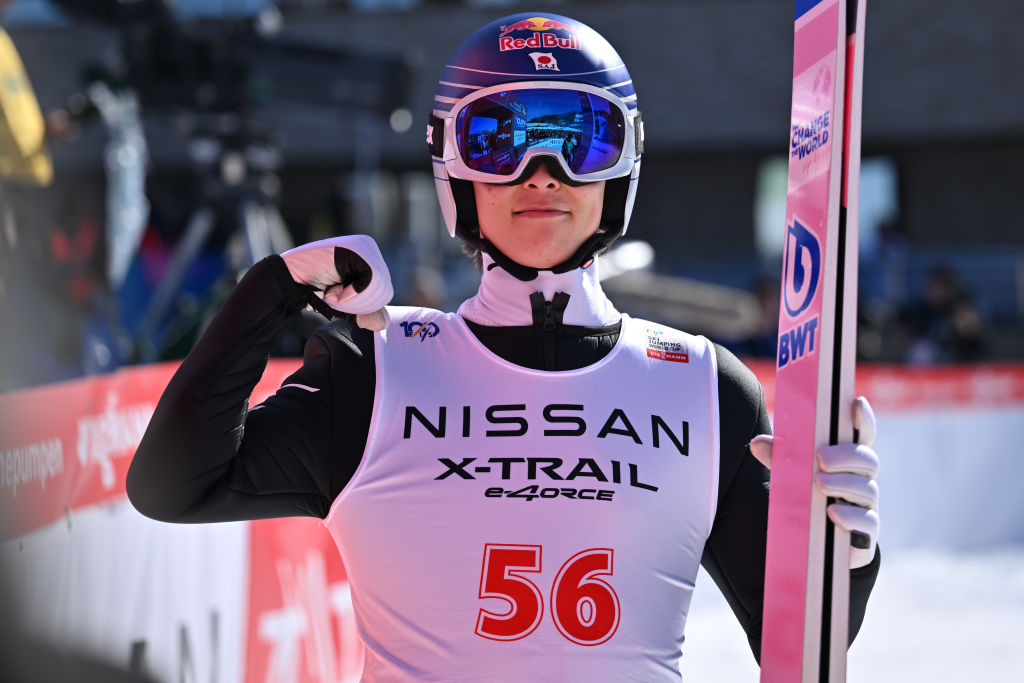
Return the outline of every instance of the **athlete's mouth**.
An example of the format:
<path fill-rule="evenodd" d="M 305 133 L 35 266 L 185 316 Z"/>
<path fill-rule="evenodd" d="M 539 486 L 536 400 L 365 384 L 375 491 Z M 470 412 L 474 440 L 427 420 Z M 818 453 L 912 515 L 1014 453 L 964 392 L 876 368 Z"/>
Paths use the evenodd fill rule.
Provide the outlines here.
<path fill-rule="evenodd" d="M 513 211 L 513 214 L 519 216 L 541 218 L 548 217 L 552 217 L 569 214 L 569 212 L 562 208 L 546 206 L 532 206 Z"/>

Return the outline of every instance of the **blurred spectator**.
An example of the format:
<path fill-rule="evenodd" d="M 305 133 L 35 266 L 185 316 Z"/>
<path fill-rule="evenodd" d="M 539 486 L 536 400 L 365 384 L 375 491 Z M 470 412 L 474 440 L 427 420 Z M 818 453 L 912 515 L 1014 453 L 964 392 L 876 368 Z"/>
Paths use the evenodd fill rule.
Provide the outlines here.
<path fill-rule="evenodd" d="M 56 179 L 46 143 L 71 138 L 72 126 L 65 110 L 42 112 L 16 47 L 4 29 L 0 27 L 0 331 L 0 391 L 110 369 L 114 360 L 103 275 L 102 204 L 90 201 L 90 182 L 61 176 Z M 0 0 L 0 14 L 11 3 Z"/>
<path fill-rule="evenodd" d="M 897 329 L 897 341 L 904 361 L 913 364 L 933 364 L 955 362 L 971 362 L 984 360 L 986 353 L 983 328 L 980 316 L 969 293 L 951 268 L 945 266 L 935 268 L 929 272 L 922 300 L 904 309 L 900 314 Z"/>
<path fill-rule="evenodd" d="M 14 180 L 36 186 L 46 186 L 53 177 L 52 164 L 44 144 L 49 128 L 55 129 L 61 124 L 56 117 L 47 118 L 43 116 L 17 50 L 6 31 L 0 26 L 0 174 L 5 182 Z M 9 0 L 0 0 L 0 14 L 4 11 Z"/>
<path fill-rule="evenodd" d="M 21 187 L 42 187 L 50 184 L 53 174 L 52 164 L 44 144 L 48 126 L 39 106 L 17 50 L 6 31 L 0 26 L 0 305 L 11 286 L 11 265 L 19 245 L 19 221 L 13 207 Z M 8 0 L 0 0 L 0 15 L 9 4 Z"/>
<path fill-rule="evenodd" d="M 37 358 L 22 346 L 37 326 L 39 300 L 31 284 L 37 273 L 35 267 L 49 250 L 42 233 L 38 207 L 46 203 L 39 199 L 53 178 L 53 167 L 45 144 L 51 125 L 40 108 L 16 47 L 5 30 L 0 27 L 0 331 L 0 391 L 30 383 L 36 360 L 48 365 L 46 357 Z M 0 0 L 0 14 L 9 3 L 5 0 Z"/>

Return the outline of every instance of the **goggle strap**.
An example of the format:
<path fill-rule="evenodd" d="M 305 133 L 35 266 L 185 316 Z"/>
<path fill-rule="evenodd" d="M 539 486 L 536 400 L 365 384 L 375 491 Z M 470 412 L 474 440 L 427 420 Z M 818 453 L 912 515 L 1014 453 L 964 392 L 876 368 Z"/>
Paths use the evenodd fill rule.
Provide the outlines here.
<path fill-rule="evenodd" d="M 436 116 L 432 111 L 428 119 L 427 138 L 427 143 L 432 157 L 442 158 L 444 145 L 445 120 Z"/>

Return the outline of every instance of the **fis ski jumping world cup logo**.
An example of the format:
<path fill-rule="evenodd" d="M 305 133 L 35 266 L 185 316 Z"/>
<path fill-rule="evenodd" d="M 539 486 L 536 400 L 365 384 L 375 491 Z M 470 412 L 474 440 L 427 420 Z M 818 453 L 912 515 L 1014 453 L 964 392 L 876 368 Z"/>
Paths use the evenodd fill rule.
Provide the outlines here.
<path fill-rule="evenodd" d="M 809 308 L 817 292 L 821 277 L 822 252 L 820 243 L 816 236 L 795 218 L 792 225 L 787 226 L 783 274 L 782 298 L 784 308 L 789 320 L 794 320 Z M 781 330 L 784 320 L 780 320 L 778 359 L 778 369 L 814 353 L 816 336 L 820 320 L 816 315 L 809 320 L 802 322 L 787 330 Z"/>
<path fill-rule="evenodd" d="M 688 352 L 681 342 L 668 339 L 662 335 L 664 330 L 647 328 L 647 357 L 662 360 L 670 361 L 680 363 L 689 363 L 689 358 Z"/>
<path fill-rule="evenodd" d="M 527 48 L 536 49 L 542 48 L 546 49 L 557 48 L 577 50 L 581 50 L 580 38 L 575 35 L 574 28 L 558 20 L 541 17 L 533 17 L 502 27 L 499 36 L 499 47 L 500 51 L 518 50 Z M 531 31 L 532 35 L 527 38 L 515 37 L 509 34 L 522 31 Z M 554 31 L 561 31 L 568 34 L 565 38 L 555 34 Z"/>

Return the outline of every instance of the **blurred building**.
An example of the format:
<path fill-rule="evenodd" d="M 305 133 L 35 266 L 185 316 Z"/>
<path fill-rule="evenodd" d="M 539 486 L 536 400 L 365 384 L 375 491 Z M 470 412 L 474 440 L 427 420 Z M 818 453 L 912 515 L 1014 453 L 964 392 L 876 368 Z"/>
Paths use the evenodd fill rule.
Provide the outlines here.
<path fill-rule="evenodd" d="M 901 360 L 886 341 L 897 312 L 923 297 L 929 272 L 948 264 L 971 294 L 982 325 L 989 330 L 986 359 L 1024 358 L 1024 233 L 1013 180 L 1024 151 L 1024 90 L 1015 86 L 1024 67 L 1024 43 L 1015 29 L 1024 26 L 1024 5 L 990 0 L 967 4 L 946 0 L 870 3 L 866 36 L 863 121 L 862 254 L 861 283 L 862 321 L 870 336 L 860 349 L 867 360 Z M 608 36 L 626 60 L 637 87 L 646 133 L 643 181 L 628 235 L 656 245 L 655 268 L 662 273 L 745 289 L 778 272 L 782 234 L 792 65 L 792 3 L 788 0 L 739 0 L 620 3 L 597 1 L 533 2 L 530 7 L 574 16 Z M 460 257 L 444 233 L 434 201 L 423 132 L 437 78 L 458 39 L 496 16 L 520 10 L 520 4 L 493 0 L 280 0 L 284 36 L 299 42 L 348 49 L 364 54 L 402 55 L 415 73 L 403 105 L 386 117 L 350 109 L 328 117 L 298 108 L 266 112 L 280 155 L 278 204 L 297 242 L 340 231 L 371 232 L 384 243 L 400 290 L 416 287 L 412 274 L 425 265 L 445 274 L 445 295 L 456 302 L 473 280 L 455 265 Z M 109 23 L 57 20 L 49 2 L 22 0 L 9 10 L 7 24 L 44 106 L 60 106 L 83 87 L 83 68 L 110 60 L 120 42 L 119 29 Z M 149 185 L 162 191 L 188 183 L 193 165 L 172 117 L 147 113 L 144 118 L 151 159 Z M 86 127 L 79 141 L 52 149 L 57 174 L 100 169 L 106 135 L 101 127 Z M 257 0 L 210 2 L 177 1 L 176 17 L 196 25 L 254 14 L 268 3 Z M 153 200 L 171 239 L 186 226 L 195 197 L 184 191 Z M 322 73 L 295 71 L 296 87 L 314 90 L 323 83 Z"/>

